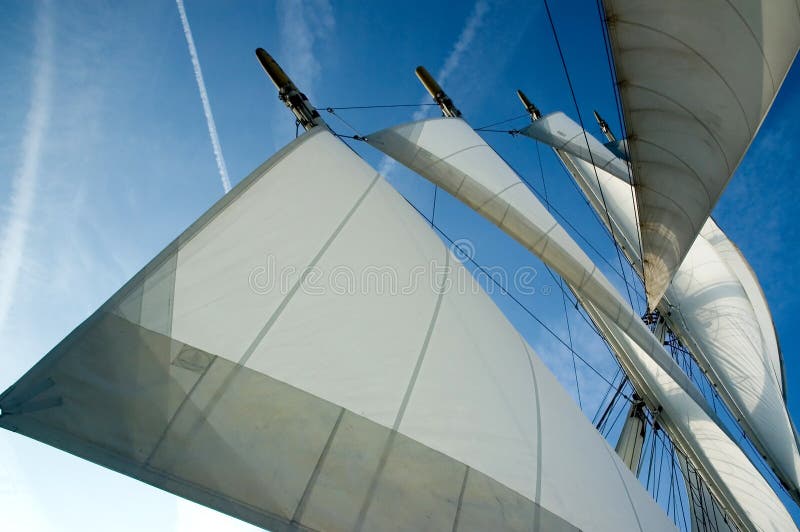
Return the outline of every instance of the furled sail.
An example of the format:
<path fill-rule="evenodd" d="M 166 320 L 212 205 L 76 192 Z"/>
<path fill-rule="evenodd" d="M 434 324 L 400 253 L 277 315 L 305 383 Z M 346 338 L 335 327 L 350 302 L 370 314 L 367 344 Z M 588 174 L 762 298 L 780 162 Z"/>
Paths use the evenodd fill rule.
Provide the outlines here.
<path fill-rule="evenodd" d="M 270 530 L 675 530 L 667 518 L 509 322 L 413 208 L 370 167 L 324 127 L 315 127 L 270 159 L 240 183 L 0 397 L 0 425 Z"/>
<path fill-rule="evenodd" d="M 644 254 L 644 276 L 650 308 L 655 308 L 759 128 L 800 46 L 800 12 L 794 0 L 743 0 L 739 2 L 682 0 L 663 2 L 642 2 L 638 0 L 603 0 L 619 90 L 637 199 Z"/>
<path fill-rule="evenodd" d="M 522 182 L 519 177 L 485 142 L 466 122 L 459 118 L 439 118 L 418 121 L 389 128 L 367 136 L 367 142 L 454 195 L 498 226 L 549 265 L 575 289 L 581 292 L 643 347 L 666 372 L 712 414 L 700 393 L 602 273 Z"/>
<path fill-rule="evenodd" d="M 602 279 L 596 286 L 604 287 L 608 283 L 592 265 L 590 261 L 501 158 L 460 118 L 440 118 L 409 123 L 368 135 L 368 142 L 459 198 L 520 242 L 561 274 L 593 318 L 604 327 L 607 338 L 614 336 L 621 347 L 614 349 L 627 374 L 656 411 L 660 405 L 665 413 L 675 419 L 674 432 L 683 439 L 681 444 L 697 468 L 705 471 L 720 498 L 731 512 L 735 512 L 744 529 L 783 530 L 793 526 L 791 518 L 761 475 L 710 413 L 703 408 L 705 400 L 692 394 L 693 384 L 679 384 L 686 375 L 681 371 L 670 373 L 671 364 L 660 362 L 671 358 L 637 316 L 635 320 L 654 341 L 650 343 L 633 338 L 640 333 L 620 310 L 615 316 L 600 306 L 608 304 L 604 297 L 622 298 L 611 288 L 597 288 L 586 281 L 593 276 Z"/>
<path fill-rule="evenodd" d="M 782 361 L 775 330 L 766 300 L 756 277 L 745 258 L 713 221 L 709 218 L 668 288 L 660 307 L 664 318 L 715 384 L 721 397 L 737 418 L 750 439 L 797 501 L 800 484 L 800 454 L 796 437 L 783 399 L 785 392 Z M 639 264 L 639 246 L 631 244 L 637 241 L 634 204 L 631 187 L 601 169 L 596 169 L 581 159 L 556 150 L 603 222 L 607 225 L 606 208 L 612 221 L 615 236 L 622 244 L 623 250 L 634 265 Z M 602 186 L 602 199 L 597 182 Z"/>

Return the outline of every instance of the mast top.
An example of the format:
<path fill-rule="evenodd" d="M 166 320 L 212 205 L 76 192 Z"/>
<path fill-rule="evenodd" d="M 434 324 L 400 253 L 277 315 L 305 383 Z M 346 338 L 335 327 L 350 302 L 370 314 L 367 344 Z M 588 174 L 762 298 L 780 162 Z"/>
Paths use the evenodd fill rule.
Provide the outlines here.
<path fill-rule="evenodd" d="M 308 130 L 320 125 L 325 125 L 324 121 L 305 95 L 295 85 L 285 72 L 269 53 L 262 48 L 257 48 L 255 52 L 259 62 L 278 90 L 279 97 L 294 114 L 299 125 Z"/>
<path fill-rule="evenodd" d="M 418 78 L 425 88 L 440 107 L 445 117 L 461 117 L 461 112 L 455 106 L 452 101 L 447 95 L 436 81 L 423 66 L 418 66 L 415 71 Z"/>
<path fill-rule="evenodd" d="M 602 131 L 606 137 L 609 142 L 613 142 L 616 141 L 616 137 L 611 130 L 608 124 L 599 114 L 596 110 L 593 113 L 596 120 Z"/>
<path fill-rule="evenodd" d="M 521 90 L 517 90 L 517 95 L 529 114 L 532 121 L 536 121 L 542 117 L 542 115 L 538 108 L 533 104 Z"/>

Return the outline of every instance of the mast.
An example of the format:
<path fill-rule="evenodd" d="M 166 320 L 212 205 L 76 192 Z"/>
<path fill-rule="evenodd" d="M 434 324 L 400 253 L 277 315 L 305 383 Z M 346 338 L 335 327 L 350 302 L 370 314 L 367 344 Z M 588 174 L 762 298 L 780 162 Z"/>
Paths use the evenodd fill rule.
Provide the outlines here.
<path fill-rule="evenodd" d="M 288 107 L 295 116 L 298 124 L 308 131 L 315 127 L 326 124 L 316 109 L 309 101 L 305 94 L 300 91 L 281 67 L 264 48 L 257 48 L 255 52 L 259 62 L 278 90 L 279 99 Z"/>
<path fill-rule="evenodd" d="M 615 142 L 616 138 L 610 128 L 608 124 L 599 114 L 596 110 L 592 112 L 601 130 L 606 137 L 609 142 Z"/>
<path fill-rule="evenodd" d="M 461 113 L 455 106 L 452 101 L 426 69 L 422 66 L 418 66 L 415 71 L 418 78 L 425 88 L 440 107 L 444 116 L 454 118 L 461 117 Z"/>
<path fill-rule="evenodd" d="M 518 97 L 529 114 L 532 122 L 541 118 L 541 113 L 537 107 L 529 100 L 522 90 L 518 89 L 516 92 Z"/>

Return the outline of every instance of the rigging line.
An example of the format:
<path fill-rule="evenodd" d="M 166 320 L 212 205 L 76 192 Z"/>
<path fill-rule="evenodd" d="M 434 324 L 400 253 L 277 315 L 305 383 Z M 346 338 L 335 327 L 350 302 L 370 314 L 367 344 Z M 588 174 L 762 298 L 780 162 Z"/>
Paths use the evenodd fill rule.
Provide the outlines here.
<path fill-rule="evenodd" d="M 436 206 L 437 202 L 438 185 L 434 184 L 434 192 L 433 199 L 432 212 L 430 220 L 431 220 L 431 225 L 433 225 L 435 221 Z"/>
<path fill-rule="evenodd" d="M 557 33 L 549 6 L 547 0 L 543 0 L 544 5 L 559 54 L 564 72 L 567 80 L 571 95 L 579 120 L 585 142 L 590 155 L 590 159 L 594 172 L 607 219 L 610 232 L 614 241 L 617 257 L 623 274 L 625 276 L 619 244 L 614 233 L 613 226 L 597 170 L 582 117 L 566 62 Z M 635 308 L 626 277 L 625 287 L 632 308 Z"/>
<path fill-rule="evenodd" d="M 327 106 L 323 107 L 327 110 L 358 110 L 367 109 L 390 108 L 416 107 L 427 106 L 438 106 L 438 103 L 419 103 L 415 104 L 391 104 L 379 105 L 357 106 L 345 106 L 339 107 Z"/>
<path fill-rule="evenodd" d="M 591 419 L 592 423 L 595 424 L 597 420 L 601 410 L 613 388 L 609 386 L 601 399 L 595 412 Z M 611 381 L 616 381 L 621 371 L 621 367 L 618 368 L 614 375 Z"/>
<path fill-rule="evenodd" d="M 606 20 L 604 9 L 600 0 L 596 0 L 596 5 L 601 32 L 604 43 L 604 49 L 607 61 L 612 89 L 618 120 L 621 130 L 621 139 L 627 139 L 627 129 L 622 110 L 622 104 L 618 84 L 614 81 L 617 79 L 615 67 L 611 51 L 611 47 L 610 36 L 605 22 Z M 635 198 L 634 186 L 632 186 L 630 192 L 635 207 L 634 210 L 639 248 L 641 262 L 644 258 L 639 212 L 638 205 Z M 629 178 L 632 185 L 635 185 L 633 174 L 631 161 L 626 159 Z M 630 158 L 630 152 L 626 149 L 628 159 Z"/>
<path fill-rule="evenodd" d="M 354 126 L 353 126 L 347 121 L 336 113 L 333 108 L 328 107 L 326 110 L 328 112 L 339 120 L 355 133 L 355 137 L 364 138 Z"/>
<path fill-rule="evenodd" d="M 460 251 L 465 258 L 473 264 L 494 284 L 499 288 L 502 294 L 508 297 L 518 305 L 521 309 L 538 323 L 560 343 L 569 350 L 582 362 L 588 367 L 604 381 L 608 384 L 613 385 L 612 382 L 578 353 L 573 350 L 561 337 L 539 318 L 523 303 L 515 296 L 511 293 L 498 281 L 473 257 L 468 253 L 438 226 L 419 209 L 406 198 L 404 198 L 411 207 L 427 221 L 440 234 L 453 246 Z M 625 394 L 621 394 L 628 402 L 633 402 L 632 398 Z"/>
<path fill-rule="evenodd" d="M 562 300 L 570 347 L 573 348 L 573 342 L 569 317 L 567 306 L 567 298 L 563 280 L 564 279 L 556 278 L 551 269 L 547 265 L 547 269 L 550 275 L 559 286 L 562 293 Z M 540 152 L 538 140 L 536 146 L 538 162 L 545 200 L 545 203 L 550 213 L 550 205 Z M 583 410 L 581 394 L 579 381 L 577 373 L 577 368 L 574 353 L 572 359 L 573 370 L 578 402 L 580 409 Z"/>
<path fill-rule="evenodd" d="M 619 396 L 622 392 L 624 385 L 628 382 L 628 378 L 627 374 L 623 374 L 623 378 L 618 386 L 614 395 L 600 418 L 595 425 L 596 429 L 599 431 L 604 424 L 606 419 L 612 410 Z"/>
<path fill-rule="evenodd" d="M 523 118 L 530 116 L 527 112 L 520 115 L 500 121 L 490 124 L 473 129 L 476 131 L 480 131 L 513 121 Z"/>

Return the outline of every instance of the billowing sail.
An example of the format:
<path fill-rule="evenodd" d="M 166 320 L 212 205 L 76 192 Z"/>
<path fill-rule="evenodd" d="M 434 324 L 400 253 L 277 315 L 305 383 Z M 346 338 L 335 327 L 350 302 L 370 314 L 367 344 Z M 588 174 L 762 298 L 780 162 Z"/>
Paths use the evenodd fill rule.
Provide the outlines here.
<path fill-rule="evenodd" d="M 1 397 L 0 425 L 270 530 L 519 530 L 566 531 L 675 530 L 671 523 L 496 306 L 419 215 L 380 176 L 322 126 L 294 141 L 233 189 Z"/>
<path fill-rule="evenodd" d="M 605 297 L 621 299 L 617 293 L 604 293 L 607 282 L 583 253 L 500 157 L 462 120 L 456 118 L 442 118 L 421 121 L 394 127 L 368 136 L 370 143 L 456 196 L 519 241 L 562 275 L 595 321 L 603 328 L 628 376 L 655 412 L 663 406 L 663 415 L 673 420 L 670 434 L 680 438 L 680 444 L 697 468 L 703 470 L 715 488 L 715 493 L 746 529 L 783 530 L 793 526 L 791 518 L 767 483 L 712 415 L 703 408 L 706 400 L 689 393 L 696 388 L 678 383 L 686 376 L 681 370 L 670 374 L 671 364 L 660 365 L 662 360 L 671 358 L 639 319 L 634 319 L 652 339 L 652 343 L 633 338 L 640 330 L 621 316 L 628 316 L 620 311 L 614 316 L 600 306 L 607 305 Z M 586 280 L 594 276 L 601 279 L 595 287 Z"/>
<path fill-rule="evenodd" d="M 750 439 L 767 459 L 769 464 L 797 500 L 800 483 L 800 451 L 783 398 L 785 394 L 782 361 L 773 323 L 766 300 L 755 275 L 740 252 L 712 220 L 708 219 L 671 283 L 659 308 L 670 326 L 716 385 L 721 398 L 736 416 Z M 596 170 L 580 159 L 557 151 L 603 222 L 607 223 L 606 208 L 613 223 L 615 234 L 632 264 L 638 264 L 639 246 L 628 244 L 637 241 L 634 205 L 631 187 L 600 169 Z M 603 190 L 602 201 L 598 187 L 598 177 Z"/>
<path fill-rule="evenodd" d="M 369 143 L 457 197 L 494 223 L 549 265 L 575 289 L 581 292 L 643 347 L 666 372 L 712 414 L 701 394 L 596 266 L 522 182 L 519 177 L 485 142 L 467 123 L 458 118 L 439 118 L 414 122 L 386 129 L 367 136 Z"/>
<path fill-rule="evenodd" d="M 800 46 L 800 11 L 795 0 L 696 1 L 643 2 L 638 0 L 603 0 L 619 90 L 637 199 L 644 254 L 644 276 L 650 308 L 655 308 L 757 132 Z"/>

